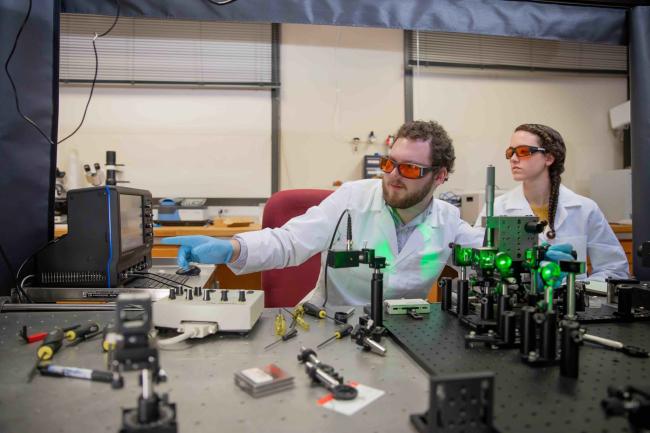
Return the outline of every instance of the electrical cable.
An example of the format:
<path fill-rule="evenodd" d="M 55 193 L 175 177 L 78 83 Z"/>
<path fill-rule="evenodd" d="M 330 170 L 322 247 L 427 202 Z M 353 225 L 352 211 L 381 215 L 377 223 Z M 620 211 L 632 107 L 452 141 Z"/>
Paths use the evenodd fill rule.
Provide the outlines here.
<path fill-rule="evenodd" d="M 19 282 L 19 278 L 18 274 L 14 275 L 11 266 L 10 262 L 4 250 L 0 244 L 0 254 L 1 254 L 13 280 L 18 294 L 18 299 L 21 303 L 26 302 L 33 303 L 32 299 L 31 299 L 23 289 L 23 284 Z M 25 263 L 29 258 L 20 265 L 19 272 L 21 271 Z"/>
<path fill-rule="evenodd" d="M 171 288 L 176 289 L 176 286 L 172 285 L 169 283 L 165 281 L 158 280 L 154 278 L 150 275 L 140 274 L 132 273 L 128 273 L 127 276 L 131 275 L 138 275 L 136 276 L 147 278 L 167 286 Z"/>
<path fill-rule="evenodd" d="M 96 45 L 96 40 L 109 34 L 114 28 L 119 20 L 121 4 L 120 5 L 120 0 L 116 0 L 117 5 L 117 9 L 114 21 L 108 30 L 107 30 L 101 34 L 96 33 L 92 40 L 92 43 L 95 60 L 95 67 L 93 79 L 90 90 L 88 99 L 83 113 L 82 118 L 79 124 L 70 134 L 63 138 L 64 139 L 59 140 L 57 144 L 60 144 L 65 141 L 71 137 L 80 129 L 84 122 L 94 91 L 98 74 L 98 55 Z"/>
<path fill-rule="evenodd" d="M 25 291 L 24 293 L 24 285 L 26 281 L 30 278 L 35 277 L 34 273 L 29 275 L 25 276 L 21 281 L 19 285 L 19 291 L 25 295 L 26 297 L 27 295 Z M 32 303 L 31 299 L 30 302 L 31 303 Z"/>
<path fill-rule="evenodd" d="M 187 331 L 177 336 L 162 340 L 157 340 L 158 345 L 160 346 L 164 346 L 176 344 L 189 339 L 193 336 L 194 332 L 192 331 Z"/>
<path fill-rule="evenodd" d="M 347 213 L 348 215 L 348 235 L 351 239 L 351 219 L 349 209 L 345 209 L 341 214 L 338 220 L 333 233 L 328 249 L 328 252 L 332 247 L 339 227 L 344 215 Z M 328 300 L 328 283 L 327 285 L 328 277 L 328 267 L 326 262 L 324 273 L 324 299 L 322 307 L 325 307 Z"/>
<path fill-rule="evenodd" d="M 157 340 L 158 346 L 167 346 L 179 343 L 192 338 L 203 338 L 209 335 L 213 335 L 218 331 L 218 327 L 216 323 L 204 322 L 185 322 L 180 325 L 178 330 L 181 334 L 177 336 L 162 340 Z"/>
<path fill-rule="evenodd" d="M 183 283 L 178 282 L 171 278 L 166 277 L 158 274 L 147 272 L 136 272 L 138 271 L 130 273 L 130 274 L 140 276 L 153 276 L 158 277 L 169 282 L 188 288 L 193 289 L 193 287 Z"/>
<path fill-rule="evenodd" d="M 9 64 L 15 52 L 19 38 L 30 16 L 32 8 L 32 0 L 29 0 L 28 5 L 28 9 L 14 40 L 12 48 L 9 55 L 6 60 L 4 66 L 5 72 L 8 78 L 12 88 L 15 102 L 16 108 L 21 117 L 36 129 L 50 144 L 54 144 L 53 140 L 46 134 L 40 128 L 34 121 L 22 112 L 15 83 L 9 71 Z"/>
<path fill-rule="evenodd" d="M 22 271 L 25 265 L 32 259 L 40 252 L 50 245 L 59 241 L 62 237 L 56 238 L 49 241 L 35 252 L 24 260 L 20 266 L 15 276 L 16 283 L 20 280 Z M 21 293 L 25 296 L 29 303 L 33 303 L 30 297 L 23 291 L 22 282 L 19 286 L 18 284 L 17 287 Z"/>
<path fill-rule="evenodd" d="M 12 267 L 7 255 L 6 254 L 1 244 L 0 245 L 0 255 L 1 255 L 9 273 L 9 274 L 14 281 L 15 288 L 16 287 L 18 287 L 18 281 L 15 275 Z"/>
<path fill-rule="evenodd" d="M 32 8 L 32 0 L 28 1 L 28 9 L 14 40 L 11 51 L 5 62 L 4 69 L 12 88 L 16 108 L 20 116 L 37 130 L 51 145 L 55 144 L 53 140 L 40 128 L 36 122 L 26 115 L 21 111 L 20 103 L 16 86 L 12 76 L 9 70 L 9 64 L 16 50 L 17 44 L 28 20 L 31 14 Z M 117 23 L 119 18 L 121 5 L 120 0 L 116 0 L 117 6 L 117 10 L 114 22 L 109 29 L 101 34 L 96 33 L 92 41 L 95 60 L 95 70 L 90 92 L 81 121 L 74 131 L 61 140 L 56 143 L 59 144 L 63 142 L 72 136 L 80 129 L 84 122 L 89 105 L 93 95 L 98 73 L 98 55 L 95 43 L 96 38 L 105 36 L 113 30 Z"/>

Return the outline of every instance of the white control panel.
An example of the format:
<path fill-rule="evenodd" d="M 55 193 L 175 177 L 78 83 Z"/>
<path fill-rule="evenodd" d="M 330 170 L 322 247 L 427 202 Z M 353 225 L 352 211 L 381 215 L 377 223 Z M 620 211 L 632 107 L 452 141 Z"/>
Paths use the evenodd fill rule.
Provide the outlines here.
<path fill-rule="evenodd" d="M 391 300 L 385 300 L 384 305 L 386 313 L 391 314 L 406 314 L 410 311 L 417 313 L 430 313 L 430 304 L 426 300 L 422 299 L 393 299 Z"/>
<path fill-rule="evenodd" d="M 153 303 L 153 322 L 156 327 L 178 329 L 182 322 L 202 322 L 217 323 L 219 332 L 247 332 L 251 330 L 263 312 L 264 306 L 264 292 L 260 290 L 235 290 L 193 289 L 185 288 L 182 292 L 171 289 L 169 296 Z"/>

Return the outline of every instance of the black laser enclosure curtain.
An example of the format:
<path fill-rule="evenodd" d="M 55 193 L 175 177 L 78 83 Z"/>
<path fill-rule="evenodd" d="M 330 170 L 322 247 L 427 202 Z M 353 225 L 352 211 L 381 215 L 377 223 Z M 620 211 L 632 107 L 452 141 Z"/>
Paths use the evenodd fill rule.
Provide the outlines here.
<path fill-rule="evenodd" d="M 27 12 L 28 4 L 27 0 L 0 0 L 0 59 L 2 66 L 0 76 L 0 244 L 7 255 L 12 268 L 10 273 L 5 262 L 0 256 L 0 295 L 7 294 L 13 283 L 13 276 L 24 259 L 30 256 L 53 236 L 53 214 L 54 174 L 56 163 L 56 146 L 53 146 L 19 115 L 16 109 L 10 83 L 4 71 L 4 66 L 20 26 Z M 58 91 L 58 1 L 49 2 L 34 1 L 30 17 L 21 35 L 9 68 L 17 88 L 22 111 L 39 125 L 45 134 L 56 142 Z"/>
<path fill-rule="evenodd" d="M 123 15 L 130 16 L 207 20 L 246 21 L 373 27 L 468 33 L 615 44 L 626 44 L 625 9 L 620 9 L 538 3 L 523 1 L 485 0 L 239 0 L 226 6 L 216 6 L 205 0 L 121 0 Z M 112 15 L 115 10 L 115 0 L 62 0 L 62 12 L 107 15 Z"/>

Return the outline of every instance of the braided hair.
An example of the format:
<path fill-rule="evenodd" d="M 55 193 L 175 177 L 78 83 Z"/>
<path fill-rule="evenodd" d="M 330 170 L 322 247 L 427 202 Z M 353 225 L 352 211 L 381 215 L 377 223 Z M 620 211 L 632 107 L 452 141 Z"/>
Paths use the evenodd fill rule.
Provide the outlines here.
<path fill-rule="evenodd" d="M 566 154 L 566 147 L 563 139 L 559 132 L 548 126 L 539 124 L 522 124 L 515 129 L 515 132 L 524 131 L 537 136 L 540 143 L 540 147 L 546 149 L 546 153 L 554 156 L 554 161 L 548 168 L 551 187 L 548 206 L 549 223 L 549 228 L 547 235 L 547 239 L 554 239 L 556 235 L 555 228 L 555 217 L 558 204 L 561 179 L 561 175 L 564 171 L 564 165 Z"/>

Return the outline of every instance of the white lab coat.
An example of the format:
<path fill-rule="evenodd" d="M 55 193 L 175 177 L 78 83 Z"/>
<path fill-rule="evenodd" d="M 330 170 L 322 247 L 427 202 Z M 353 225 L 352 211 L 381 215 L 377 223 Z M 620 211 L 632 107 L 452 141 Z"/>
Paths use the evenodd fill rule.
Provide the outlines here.
<path fill-rule="evenodd" d="M 449 242 L 478 246 L 482 243 L 484 229 L 474 228 L 460 219 L 459 210 L 451 204 L 434 199 L 430 216 L 416 228 L 398 255 L 395 224 L 383 199 L 381 180 L 371 179 L 345 183 L 318 206 L 311 207 L 304 215 L 293 218 L 280 228 L 244 233 L 237 235 L 246 243 L 248 255 L 245 265 L 240 269 L 230 268 L 237 274 L 299 265 L 318 253 L 327 251 L 338 219 L 345 209 L 349 209 L 351 214 L 354 249 L 368 248 L 374 249 L 376 255 L 386 257 L 387 266 L 383 271 L 384 298 L 425 298 L 450 256 Z M 356 268 L 328 269 L 328 305 L 334 306 L 367 304 L 370 300 L 372 270 L 365 263 Z M 327 254 L 323 254 L 321 270 L 317 285 L 311 297 L 314 302 L 322 303 L 324 296 L 324 268 Z M 344 216 L 333 245 L 335 249 L 344 249 L 347 223 Z"/>
<path fill-rule="evenodd" d="M 586 262 L 588 256 L 590 260 L 592 271 L 588 278 L 585 273 L 577 278 L 584 279 L 603 281 L 607 278 L 629 278 L 629 272 L 628 261 L 620 243 L 617 239 L 599 207 L 593 200 L 579 195 L 561 184 L 555 220 L 556 238 L 550 241 L 546 236 L 549 226 L 539 237 L 540 242 L 547 242 L 551 244 L 570 243 L 577 253 L 578 260 Z M 523 193 L 523 185 L 519 186 L 496 198 L 494 205 L 494 215 L 519 216 L 533 215 L 533 212 Z M 484 207 L 476 222 L 475 226 L 480 226 L 486 211 Z"/>

